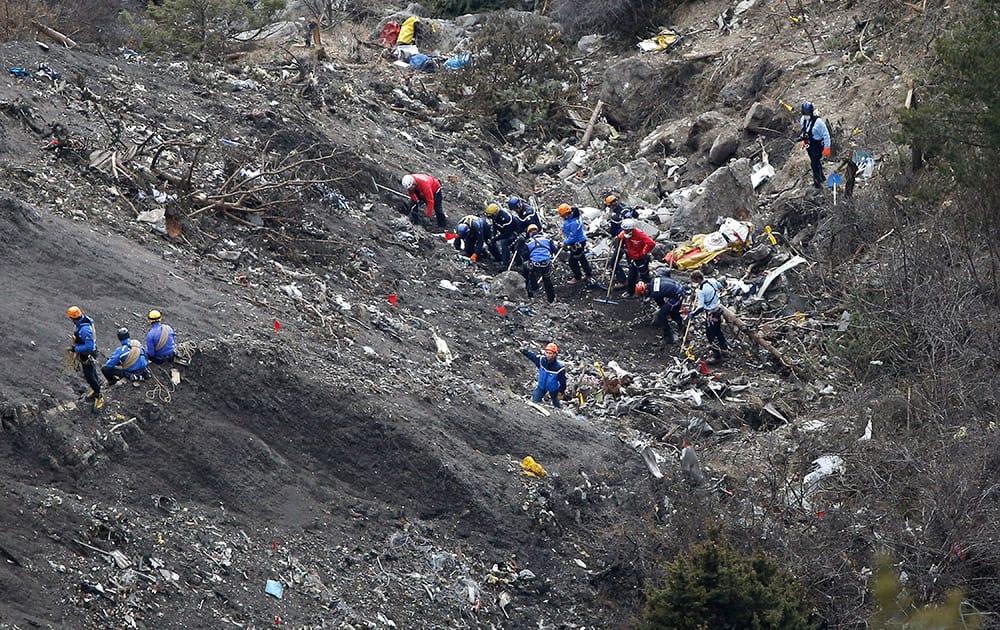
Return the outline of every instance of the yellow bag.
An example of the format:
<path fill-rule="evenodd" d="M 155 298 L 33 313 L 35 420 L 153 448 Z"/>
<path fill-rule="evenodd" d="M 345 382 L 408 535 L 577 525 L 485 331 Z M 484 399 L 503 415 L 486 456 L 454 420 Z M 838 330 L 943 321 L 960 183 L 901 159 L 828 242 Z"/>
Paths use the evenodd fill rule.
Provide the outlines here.
<path fill-rule="evenodd" d="M 521 462 L 522 474 L 530 477 L 541 478 L 547 476 L 547 473 L 543 467 L 534 460 L 532 456 L 526 456 Z"/>

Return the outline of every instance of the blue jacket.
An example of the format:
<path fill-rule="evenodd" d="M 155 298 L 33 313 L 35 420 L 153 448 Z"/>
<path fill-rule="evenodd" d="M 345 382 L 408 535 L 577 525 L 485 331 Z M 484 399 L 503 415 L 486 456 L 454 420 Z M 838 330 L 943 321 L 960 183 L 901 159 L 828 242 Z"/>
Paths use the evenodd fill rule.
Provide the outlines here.
<path fill-rule="evenodd" d="M 79 353 L 89 353 L 96 352 L 96 341 L 92 317 L 83 314 L 76 322 L 76 328 L 74 338 L 74 352 Z"/>
<path fill-rule="evenodd" d="M 141 343 L 137 340 L 124 339 L 119 346 L 103 366 L 109 369 L 119 367 L 123 368 L 127 374 L 131 374 L 139 372 L 145 371 L 148 365 L 147 357 Z"/>
<path fill-rule="evenodd" d="M 538 368 L 538 386 L 542 387 L 546 392 L 565 392 L 567 384 L 566 368 L 557 358 L 550 362 L 544 356 L 540 356 L 534 352 L 526 349 L 521 352 L 534 363 Z"/>
<path fill-rule="evenodd" d="M 579 209 L 573 208 L 571 212 L 562 224 L 562 230 L 565 236 L 564 245 L 569 246 L 578 243 L 585 243 L 587 239 L 584 228 L 584 224 Z"/>
<path fill-rule="evenodd" d="M 823 118 L 816 116 L 802 116 L 800 120 L 801 130 L 801 138 L 808 141 L 810 145 L 817 143 L 821 143 L 824 148 L 828 148 L 832 145 L 828 129 Z"/>
<path fill-rule="evenodd" d="M 513 241 L 521 229 L 521 223 L 519 219 L 506 210 L 500 209 L 492 218 L 493 227 L 496 233 L 496 239 Z"/>
<path fill-rule="evenodd" d="M 554 242 L 550 239 L 540 234 L 537 234 L 525 242 L 525 247 L 528 253 L 528 259 L 533 263 L 538 263 L 551 262 L 553 256 L 558 250 Z"/>
<path fill-rule="evenodd" d="M 160 322 L 154 322 L 151 327 L 145 338 L 146 347 L 145 349 L 146 353 L 149 357 L 167 359 L 175 354 L 175 332 L 171 327 Z"/>

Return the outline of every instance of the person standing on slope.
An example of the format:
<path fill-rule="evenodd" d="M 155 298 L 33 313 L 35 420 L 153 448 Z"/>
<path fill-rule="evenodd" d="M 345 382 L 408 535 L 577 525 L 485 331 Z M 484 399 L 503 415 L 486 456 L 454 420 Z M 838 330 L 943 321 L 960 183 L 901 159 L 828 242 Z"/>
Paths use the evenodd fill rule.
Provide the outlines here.
<path fill-rule="evenodd" d="M 521 352 L 538 367 L 538 379 L 537 384 L 532 394 L 532 402 L 539 403 L 548 394 L 555 408 L 562 408 L 561 401 L 565 394 L 567 383 L 567 372 L 565 366 L 557 359 L 558 349 L 556 343 L 548 343 L 545 347 L 542 356 L 526 348 L 522 348 Z"/>

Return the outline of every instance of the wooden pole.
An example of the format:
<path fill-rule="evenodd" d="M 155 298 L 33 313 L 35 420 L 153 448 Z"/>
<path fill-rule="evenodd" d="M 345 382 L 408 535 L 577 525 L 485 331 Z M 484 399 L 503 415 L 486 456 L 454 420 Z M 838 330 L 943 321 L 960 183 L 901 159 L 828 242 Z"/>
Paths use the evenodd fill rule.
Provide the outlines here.
<path fill-rule="evenodd" d="M 589 120 L 583 137 L 581 143 L 581 148 L 585 148 L 589 145 L 596 122 L 604 105 L 603 100 L 598 100 L 598 101 Z"/>
<path fill-rule="evenodd" d="M 35 20 L 31 20 L 31 24 L 56 41 L 63 44 L 66 48 L 73 48 L 77 47 L 77 43 L 68 37 L 57 31 L 40 23 Z"/>

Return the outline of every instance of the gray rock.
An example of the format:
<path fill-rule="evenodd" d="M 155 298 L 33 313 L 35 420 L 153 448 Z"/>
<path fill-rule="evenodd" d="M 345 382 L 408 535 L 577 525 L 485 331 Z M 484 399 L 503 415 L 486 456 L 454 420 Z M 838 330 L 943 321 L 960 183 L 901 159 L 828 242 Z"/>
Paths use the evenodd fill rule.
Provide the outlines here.
<path fill-rule="evenodd" d="M 650 122 L 651 114 L 665 119 L 672 110 L 676 109 L 674 101 L 684 92 L 676 87 L 686 82 L 702 71 L 703 63 L 680 60 L 663 55 L 629 56 L 606 69 L 600 97 L 605 103 L 604 114 L 619 129 L 632 130 Z"/>
<path fill-rule="evenodd" d="M 519 273 L 515 271 L 504 271 L 493 278 L 490 290 L 491 294 L 494 295 L 509 298 L 520 298 L 524 296 L 524 277 Z"/>
<path fill-rule="evenodd" d="M 739 136 L 737 131 L 731 128 L 723 129 L 716 138 L 711 147 L 708 158 L 710 163 L 717 166 L 721 166 L 727 162 L 736 152 L 739 146 Z"/>
<path fill-rule="evenodd" d="M 674 234 L 689 235 L 712 232 L 717 228 L 717 219 L 721 216 L 731 216 L 735 208 L 742 207 L 752 212 L 756 205 L 756 198 L 750 182 L 750 161 L 744 157 L 716 170 L 703 181 L 692 194 L 683 195 L 678 192 L 671 195 L 671 199 L 677 206 L 672 219 L 671 229 Z"/>

